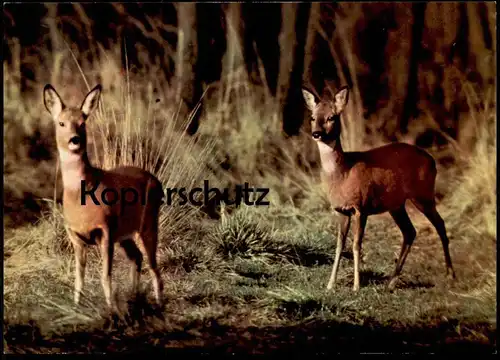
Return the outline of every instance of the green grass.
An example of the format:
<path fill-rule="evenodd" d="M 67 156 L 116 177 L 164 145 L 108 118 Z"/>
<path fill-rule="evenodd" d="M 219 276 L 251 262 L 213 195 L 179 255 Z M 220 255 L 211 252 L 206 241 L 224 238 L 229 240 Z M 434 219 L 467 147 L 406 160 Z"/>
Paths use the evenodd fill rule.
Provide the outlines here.
<path fill-rule="evenodd" d="M 225 326 L 230 333 L 239 334 L 255 327 L 253 336 L 265 342 L 272 338 L 265 329 L 272 326 L 278 339 L 298 346 L 301 342 L 287 336 L 285 329 L 294 326 L 312 326 L 308 336 L 317 336 L 315 326 L 351 326 L 350 335 L 359 337 L 371 326 L 377 337 L 385 331 L 394 335 L 392 344 L 411 351 L 448 342 L 463 341 L 492 346 L 496 314 L 495 244 L 484 243 L 480 251 L 469 239 L 470 233 L 451 237 L 451 252 L 458 278 L 455 284 L 449 284 L 445 277 L 444 259 L 437 235 L 423 226 L 417 228 L 419 235 L 409 256 L 399 285 L 393 294 L 384 288 L 394 265 L 394 254 L 398 249 L 401 235 L 388 217 L 370 219 L 367 228 L 361 277 L 363 283 L 359 293 L 352 293 L 353 267 L 349 249 L 342 260 L 337 286 L 331 293 L 325 290 L 334 254 L 333 235 L 328 235 L 321 227 L 302 233 L 309 224 L 300 225 L 290 220 L 287 225 L 297 231 L 292 236 L 285 228 L 271 231 L 240 208 L 222 223 L 206 225 L 207 235 L 199 239 L 185 238 L 170 246 L 164 239 L 160 246 L 160 264 L 165 282 L 166 306 L 161 309 L 154 308 L 148 269 L 143 270 L 142 295 L 136 301 L 127 303 L 127 271 L 119 254 L 113 277 L 120 308 L 117 314 L 109 314 L 104 305 L 99 273 L 99 258 L 96 252 L 90 259 L 87 272 L 84 301 L 78 307 L 72 304 L 73 261 L 71 252 L 51 244 L 66 241 L 62 232 L 52 234 L 47 220 L 30 229 L 17 230 L 13 237 L 5 239 L 5 250 L 11 255 L 6 259 L 4 335 L 8 352 L 35 352 L 66 351 L 72 352 L 111 351 L 108 346 L 124 349 L 155 348 L 155 341 L 165 350 L 178 347 L 205 346 L 197 350 L 210 349 L 209 345 L 224 348 L 229 344 L 238 347 L 236 339 L 228 340 L 218 333 Z M 176 340 L 174 329 L 192 328 L 193 338 L 187 334 Z M 381 349 L 380 343 L 360 342 L 366 351 Z M 74 338 L 79 331 L 89 340 L 80 342 Z M 24 326 L 29 329 L 28 334 L 16 335 Z M 418 340 L 419 336 L 425 336 L 420 347 L 412 339 Z M 348 341 L 339 339 L 338 347 L 347 346 Z M 137 337 L 145 339 L 142 345 L 131 340 Z M 232 251 L 227 251 L 228 242 L 233 245 Z"/>

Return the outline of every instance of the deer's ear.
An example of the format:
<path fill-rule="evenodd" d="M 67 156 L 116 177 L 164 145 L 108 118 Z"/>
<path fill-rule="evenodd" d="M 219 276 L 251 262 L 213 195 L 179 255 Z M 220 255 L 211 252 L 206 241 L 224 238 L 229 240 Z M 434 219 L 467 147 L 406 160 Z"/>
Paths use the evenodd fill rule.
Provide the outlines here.
<path fill-rule="evenodd" d="M 102 86 L 99 84 L 93 88 L 86 96 L 81 106 L 81 110 L 87 118 L 97 107 L 102 89 Z"/>
<path fill-rule="evenodd" d="M 313 111 L 317 105 L 317 102 L 315 97 L 312 93 L 307 90 L 303 88 L 302 91 L 303 96 L 307 107 L 310 111 Z"/>
<path fill-rule="evenodd" d="M 334 99 L 334 103 L 335 109 L 337 113 L 338 114 L 342 112 L 347 104 L 348 100 L 349 90 L 347 86 L 344 86 L 335 94 Z"/>
<path fill-rule="evenodd" d="M 46 108 L 53 118 L 53 119 L 57 119 L 60 114 L 65 107 L 63 102 L 58 94 L 52 85 L 48 84 L 44 86 L 43 94 L 44 104 Z"/>

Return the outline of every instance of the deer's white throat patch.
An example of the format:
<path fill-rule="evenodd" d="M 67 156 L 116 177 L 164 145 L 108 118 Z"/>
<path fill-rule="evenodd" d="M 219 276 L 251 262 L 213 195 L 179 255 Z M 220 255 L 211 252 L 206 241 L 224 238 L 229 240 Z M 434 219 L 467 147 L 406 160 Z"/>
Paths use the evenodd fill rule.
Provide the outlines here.
<path fill-rule="evenodd" d="M 320 155 L 321 163 L 323 171 L 328 174 L 334 173 L 338 165 L 337 164 L 335 153 L 333 148 L 321 141 L 318 141 L 317 143 Z"/>
<path fill-rule="evenodd" d="M 64 188 L 74 190 L 79 190 L 81 187 L 81 180 L 84 180 L 85 173 L 84 172 L 85 167 L 82 158 L 81 154 L 76 154 L 69 151 L 59 149 L 60 165 L 63 183 Z"/>

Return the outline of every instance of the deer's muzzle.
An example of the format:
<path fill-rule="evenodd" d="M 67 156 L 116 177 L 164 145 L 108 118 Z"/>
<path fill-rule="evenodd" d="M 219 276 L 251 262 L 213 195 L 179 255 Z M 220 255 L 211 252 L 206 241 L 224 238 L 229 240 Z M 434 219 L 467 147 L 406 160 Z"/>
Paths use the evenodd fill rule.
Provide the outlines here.
<path fill-rule="evenodd" d="M 312 134 L 313 139 L 317 140 L 321 140 L 323 133 L 322 131 L 314 131 Z"/>
<path fill-rule="evenodd" d="M 72 136 L 69 141 L 68 146 L 70 150 L 77 150 L 80 148 L 81 144 L 81 137 L 79 136 Z"/>
<path fill-rule="evenodd" d="M 73 136 L 69 141 L 70 144 L 80 145 L 81 141 L 80 137 L 78 136 Z"/>

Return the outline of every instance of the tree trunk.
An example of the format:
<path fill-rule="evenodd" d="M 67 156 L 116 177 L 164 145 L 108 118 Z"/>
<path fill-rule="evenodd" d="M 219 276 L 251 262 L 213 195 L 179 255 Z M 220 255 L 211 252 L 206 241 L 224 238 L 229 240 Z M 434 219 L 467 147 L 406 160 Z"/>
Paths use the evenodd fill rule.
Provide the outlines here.
<path fill-rule="evenodd" d="M 281 32 L 279 36 L 280 51 L 281 55 L 280 57 L 277 96 L 277 99 L 280 104 L 285 97 L 290 84 L 290 79 L 295 59 L 293 55 L 296 44 L 296 30 L 295 32 L 296 15 L 298 4 L 296 3 L 282 3 L 282 24 Z"/>
<path fill-rule="evenodd" d="M 290 57 L 293 61 L 287 66 L 291 66 L 290 72 L 287 72 L 288 78 L 288 84 L 284 94 L 283 113 L 283 130 L 289 135 L 297 135 L 306 116 L 304 102 L 301 90 L 303 83 L 305 52 L 311 4 L 307 3 L 301 3 L 296 5 L 294 28 L 293 47 L 289 54 L 282 51 L 282 57 Z"/>
<path fill-rule="evenodd" d="M 196 82 L 196 66 L 198 58 L 197 30 L 196 3 L 177 3 L 178 28 L 177 53 L 175 64 L 176 82 L 176 95 L 175 97 L 177 105 L 181 100 L 190 111 L 195 104 Z"/>

